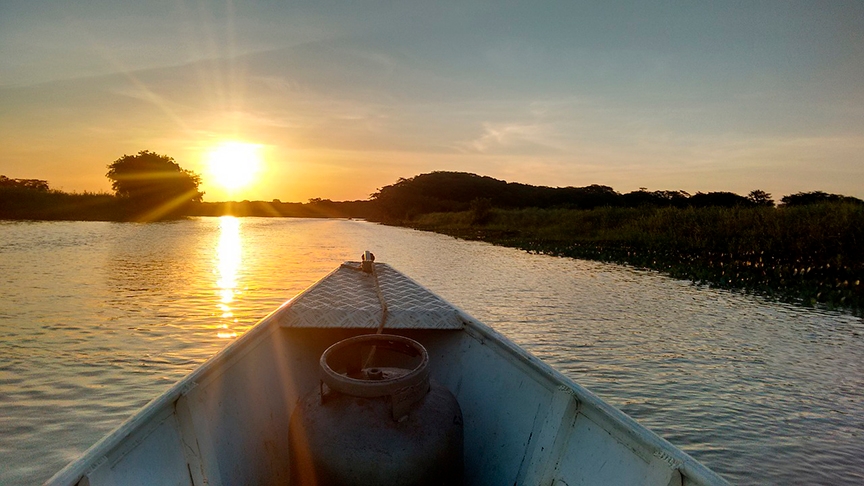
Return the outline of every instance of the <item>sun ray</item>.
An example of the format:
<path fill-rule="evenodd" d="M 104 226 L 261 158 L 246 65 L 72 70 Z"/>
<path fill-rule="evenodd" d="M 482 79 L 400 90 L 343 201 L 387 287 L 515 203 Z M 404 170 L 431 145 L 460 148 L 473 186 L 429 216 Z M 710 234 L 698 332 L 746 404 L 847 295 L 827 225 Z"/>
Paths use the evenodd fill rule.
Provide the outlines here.
<path fill-rule="evenodd" d="M 163 202 L 159 205 L 150 209 L 146 212 L 138 215 L 135 220 L 139 222 L 146 222 L 157 221 L 165 217 L 178 208 L 189 202 L 189 200 L 197 194 L 197 190 L 193 189 Z"/>

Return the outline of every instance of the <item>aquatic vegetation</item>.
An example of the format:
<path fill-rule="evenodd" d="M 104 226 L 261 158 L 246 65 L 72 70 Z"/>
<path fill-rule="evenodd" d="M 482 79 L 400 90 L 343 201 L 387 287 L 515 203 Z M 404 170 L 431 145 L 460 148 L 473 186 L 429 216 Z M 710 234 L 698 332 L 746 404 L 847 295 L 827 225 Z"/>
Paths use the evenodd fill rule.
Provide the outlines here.
<path fill-rule="evenodd" d="M 483 222 L 478 222 L 471 212 L 426 214 L 409 223 L 412 227 L 511 246 L 537 253 L 614 262 L 652 269 L 700 284 L 746 291 L 807 305 L 822 305 L 832 308 L 845 308 L 860 314 L 864 309 L 864 253 L 860 249 L 864 243 L 864 206 L 841 201 L 811 205 L 782 207 L 684 208 L 599 208 L 591 210 L 544 209 L 490 210 Z"/>

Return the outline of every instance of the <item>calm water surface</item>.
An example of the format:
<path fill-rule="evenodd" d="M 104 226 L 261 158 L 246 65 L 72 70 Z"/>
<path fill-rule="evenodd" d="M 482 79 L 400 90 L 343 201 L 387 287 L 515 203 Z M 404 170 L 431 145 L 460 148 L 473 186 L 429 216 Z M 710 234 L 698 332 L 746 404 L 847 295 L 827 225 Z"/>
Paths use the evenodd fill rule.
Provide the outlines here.
<path fill-rule="evenodd" d="M 0 485 L 41 483 L 135 411 L 239 335 L 282 302 L 316 281 L 345 260 L 357 258 L 365 248 L 504 334 L 734 482 L 744 484 L 864 484 L 864 323 L 853 316 L 766 302 L 753 297 L 699 287 L 623 266 L 542 256 L 400 228 L 337 220 L 203 218 L 170 223 L 0 222 Z"/>

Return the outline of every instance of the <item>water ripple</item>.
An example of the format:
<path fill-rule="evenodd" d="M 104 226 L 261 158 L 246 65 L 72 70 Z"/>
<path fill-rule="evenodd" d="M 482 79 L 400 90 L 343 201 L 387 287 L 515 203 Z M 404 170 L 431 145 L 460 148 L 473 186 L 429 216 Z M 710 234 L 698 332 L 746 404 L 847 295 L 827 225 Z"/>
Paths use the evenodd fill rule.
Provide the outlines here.
<path fill-rule="evenodd" d="M 411 230 L 351 221 L 249 218 L 231 221 L 205 218 L 169 223 L 141 224 L 61 222 L 0 224 L 0 428 L 0 484 L 31 484 L 44 480 L 136 410 L 246 330 L 262 316 L 333 269 L 341 260 L 356 259 L 365 248 L 504 334 L 734 482 L 744 484 L 774 483 L 861 484 L 864 480 L 864 326 L 861 319 L 841 313 L 772 303 L 758 297 L 699 287 L 640 270 L 608 264 L 537 255 Z"/>

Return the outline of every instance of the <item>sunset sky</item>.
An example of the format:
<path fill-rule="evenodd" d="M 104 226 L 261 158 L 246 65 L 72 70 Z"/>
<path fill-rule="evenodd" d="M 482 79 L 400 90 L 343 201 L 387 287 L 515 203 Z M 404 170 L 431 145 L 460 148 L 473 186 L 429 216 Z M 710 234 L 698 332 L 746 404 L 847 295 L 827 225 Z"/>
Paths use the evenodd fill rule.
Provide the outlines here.
<path fill-rule="evenodd" d="M 361 199 L 397 179 L 435 170 L 467 171 L 511 181 L 554 186 L 610 185 L 618 191 L 680 189 L 690 192 L 766 190 L 776 196 L 816 189 L 864 198 L 864 1 L 620 2 L 337 2 L 80 1 L 4 0 L 0 4 L 0 174 L 15 178 L 38 178 L 66 191 L 108 191 L 107 165 L 123 155 L 148 150 L 173 157 L 183 167 L 203 175 L 206 200 L 247 199 L 303 201 L 309 198 Z M 230 143 L 256 155 L 258 168 L 248 185 L 231 190 L 207 174 L 214 152 Z"/>

